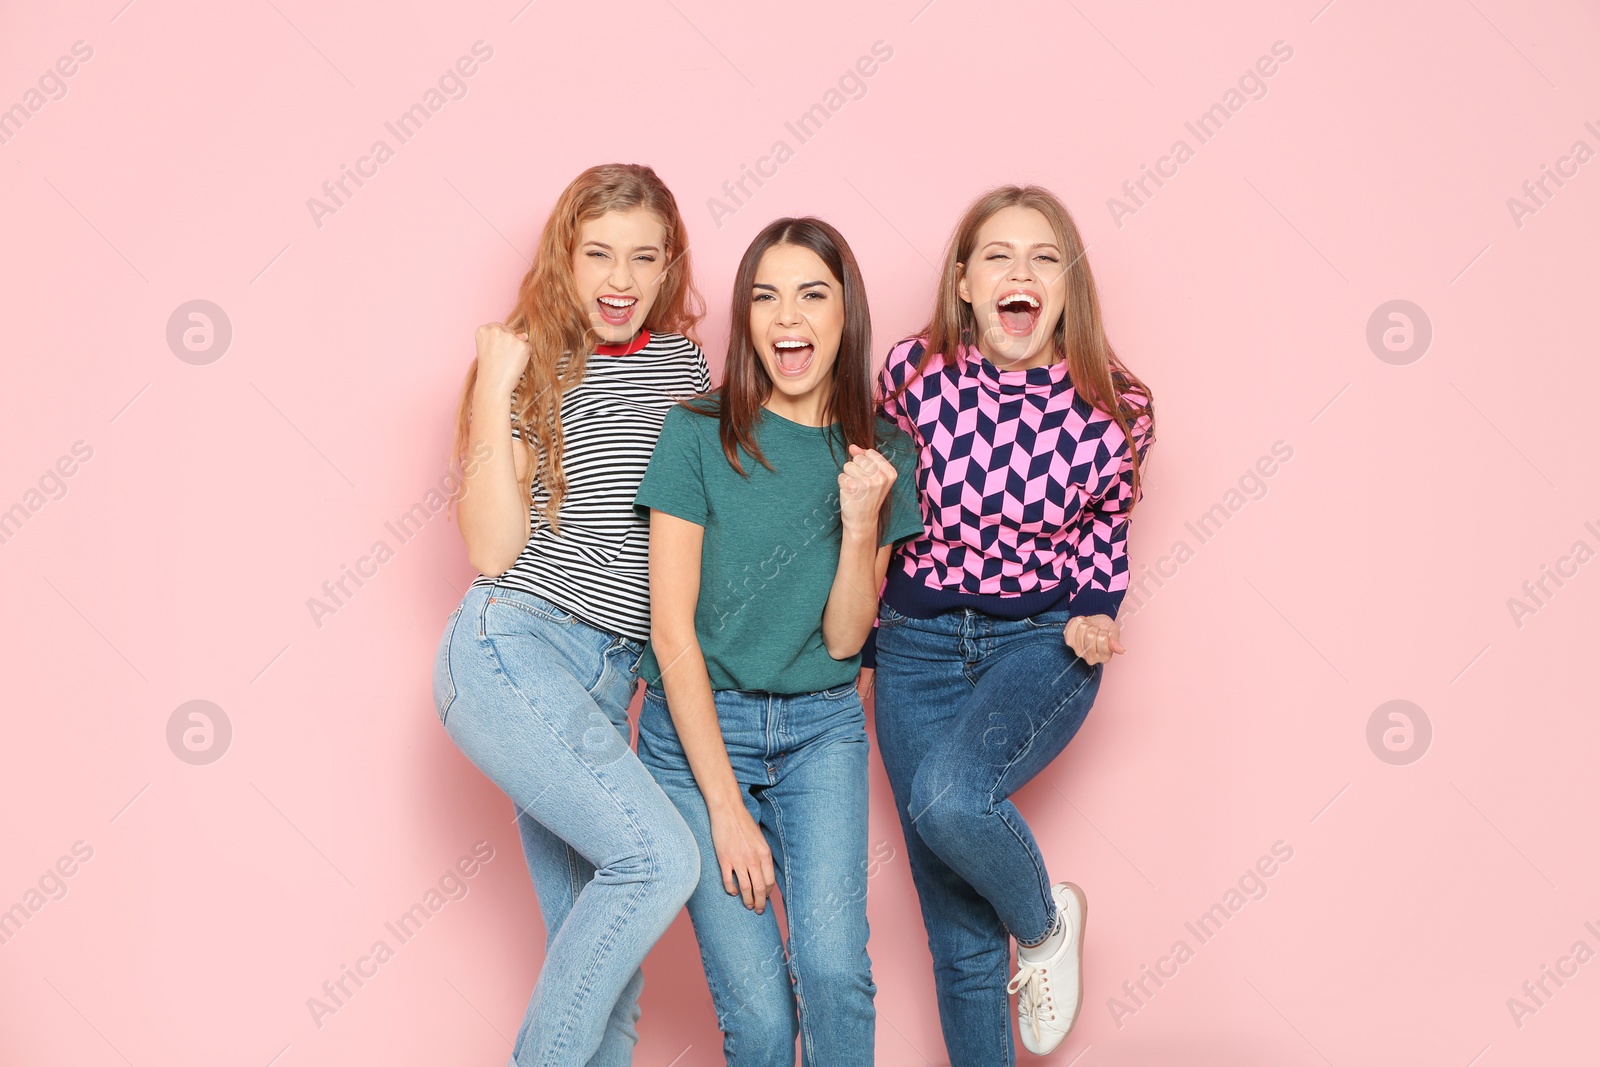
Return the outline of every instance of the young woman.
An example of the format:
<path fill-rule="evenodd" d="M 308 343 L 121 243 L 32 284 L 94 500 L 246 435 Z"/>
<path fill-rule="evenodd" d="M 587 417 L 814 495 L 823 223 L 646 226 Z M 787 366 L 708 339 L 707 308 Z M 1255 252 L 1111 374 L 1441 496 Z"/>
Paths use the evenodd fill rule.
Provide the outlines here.
<path fill-rule="evenodd" d="M 1148 389 L 1120 363 L 1105 337 L 1094 283 L 1077 228 L 1059 200 L 1041 187 L 1003 187 L 979 197 L 962 219 L 949 247 L 931 320 L 920 336 L 894 346 L 880 375 L 884 410 L 915 439 L 926 534 L 898 550 L 884 590 L 875 640 L 877 736 L 903 828 L 934 961 L 942 1025 L 952 1067 L 998 1067 L 1015 1063 L 1006 993 L 1015 992 L 1023 1046 L 1041 1055 L 1057 1047 L 1075 1020 L 1081 1001 L 1080 965 L 1086 900 L 1077 885 L 1051 882 L 1037 843 L 1009 797 L 1048 766 L 1075 735 L 1097 694 L 1105 661 L 1124 651 L 1115 617 L 1128 580 L 1126 548 L 1130 511 L 1141 495 L 1140 462 L 1153 440 L 1153 407 Z M 1007 984 L 1010 938 L 1017 939 L 1018 971 Z"/>
<path fill-rule="evenodd" d="M 640 723 L 639 755 L 684 816 L 698 844 L 701 878 L 688 902 L 730 1066 L 792 1065 L 797 1034 L 806 1065 L 842 1067 L 872 1063 L 875 1019 L 865 906 L 867 871 L 867 737 L 855 680 L 892 544 L 922 532 L 911 473 L 915 455 L 905 435 L 872 413 L 869 312 L 856 260 L 837 230 L 814 218 L 775 221 L 758 235 L 743 257 L 735 283 L 725 383 L 713 397 L 670 411 L 636 501 L 650 513 L 651 641 L 641 670 L 648 682 Z M 783 896 L 788 953 L 768 898 L 775 884 Z"/>
<path fill-rule="evenodd" d="M 511 798 L 548 936 L 546 958 L 512 1054 L 519 1067 L 610 1067 L 631 1063 L 643 960 L 699 881 L 699 851 L 683 819 L 630 749 L 627 712 L 649 630 L 648 525 L 631 506 L 664 418 L 677 399 L 710 388 L 706 358 L 684 334 L 697 323 L 701 308 L 690 279 L 687 236 L 673 196 L 648 166 L 608 165 L 588 169 L 557 200 L 507 323 L 481 326 L 458 418 L 457 455 L 464 460 L 458 516 L 471 561 L 481 574 L 447 622 L 434 669 L 434 696 L 444 728 L 463 753 Z"/>

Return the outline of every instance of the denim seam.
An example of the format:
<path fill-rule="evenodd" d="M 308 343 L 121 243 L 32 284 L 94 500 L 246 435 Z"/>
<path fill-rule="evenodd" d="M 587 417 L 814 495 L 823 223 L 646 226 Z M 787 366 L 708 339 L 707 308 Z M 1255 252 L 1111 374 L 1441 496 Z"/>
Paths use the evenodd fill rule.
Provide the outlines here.
<path fill-rule="evenodd" d="M 574 907 L 583 887 L 580 870 L 578 864 L 578 855 L 571 845 L 567 843 L 565 850 L 569 880 L 569 888 Z"/>
<path fill-rule="evenodd" d="M 603 965 L 615 946 L 617 937 L 647 891 L 649 878 L 640 882 L 634 892 L 626 902 L 627 906 L 610 925 L 597 943 L 587 965 L 580 974 L 579 985 L 586 1001 L 592 993 L 595 975 L 603 969 Z M 582 1014 L 584 1005 L 581 1001 L 576 999 L 559 1025 L 559 1031 L 550 1051 L 560 1053 L 568 1048 L 575 1025 L 576 1018 Z M 654 876 L 656 866 L 653 855 L 650 855 L 650 878 Z M 564 1061 L 559 1058 L 551 1062 L 551 1067 L 559 1067 Z"/>
<path fill-rule="evenodd" d="M 629 702 L 631 703 L 633 687 L 638 681 L 637 668 L 637 662 L 643 655 L 642 651 L 636 654 L 632 650 L 627 643 L 633 640 L 619 634 L 605 652 L 608 656 L 613 652 L 623 653 L 624 659 L 632 658 L 635 662 L 630 666 L 617 668 L 617 672 L 625 679 L 630 681 Z"/>
<path fill-rule="evenodd" d="M 732 1021 L 745 1010 L 750 994 L 745 987 L 751 975 L 728 985 L 718 980 L 718 971 L 711 951 L 696 928 L 696 941 L 712 1000 L 718 1027 L 723 1035 L 725 1056 L 730 1063 L 737 1059 L 737 1030 Z M 660 752 L 653 748 L 646 749 L 652 758 L 641 760 L 654 777 L 658 770 L 690 771 L 687 755 L 679 752 Z M 667 725 L 673 728 L 672 737 L 681 750 L 681 741 L 677 737 L 663 693 L 662 699 L 654 701 L 667 713 Z M 739 782 L 741 804 L 751 799 L 747 784 Z M 777 973 L 786 976 L 789 970 L 785 964 Z M 780 935 L 778 951 L 783 953 L 783 943 Z M 643 716 L 641 712 L 641 739 L 644 733 Z"/>
<path fill-rule="evenodd" d="M 787 928 L 789 949 L 786 970 L 792 978 L 796 1008 L 797 1024 L 799 1029 L 803 1052 L 803 1060 L 807 1063 L 815 1063 L 815 1044 L 809 1023 L 808 1012 L 804 1010 L 803 1001 L 804 991 L 799 970 L 794 961 L 794 928 L 787 922 L 788 916 L 786 900 L 785 923 Z M 785 862 L 788 854 L 782 809 L 777 800 L 762 797 L 773 813 L 774 829 L 778 842 L 780 855 L 774 858 L 781 869 L 786 869 Z"/>
<path fill-rule="evenodd" d="M 628 901 L 628 906 L 611 925 L 591 959 L 590 965 L 581 972 L 579 984 L 585 994 L 592 992 L 593 976 L 614 944 L 619 924 L 635 910 L 637 904 L 659 872 L 659 861 L 651 845 L 651 835 L 638 825 L 635 810 L 585 761 L 579 758 L 580 763 L 593 781 L 616 802 L 627 824 L 642 844 L 647 864 L 645 875 Z M 482 646 L 496 676 L 544 722 L 559 744 L 576 757 L 576 751 L 512 680 L 490 638 L 485 634 L 482 639 Z M 551 1048 L 558 1053 L 566 1048 L 577 1016 L 581 1013 L 583 1003 L 575 1001 L 568 1009 Z"/>
<path fill-rule="evenodd" d="M 537 607 L 521 602 L 517 597 L 501 597 L 496 595 L 489 598 L 491 602 L 498 602 L 527 614 L 545 621 L 564 626 L 572 623 L 581 621 L 574 614 L 558 607 L 559 615 L 552 614 Z"/>
<path fill-rule="evenodd" d="M 1004 768 L 1000 771 L 988 792 L 990 814 L 996 815 L 1019 842 L 1025 846 L 1026 842 L 1006 814 L 995 802 L 995 795 L 1006 775 L 1028 752 L 1037 737 L 1073 700 L 1094 676 L 1091 666 L 1090 675 L 1060 701 L 1030 732 L 1026 740 L 1018 748 Z M 1040 867 L 1036 872 L 1039 877 L 1043 896 L 1049 903 L 1050 922 L 1046 927 L 1046 938 L 1054 922 L 1055 905 L 1046 870 Z M 1034 850 L 1023 848 L 1031 857 Z"/>
<path fill-rule="evenodd" d="M 555 619 L 508 598 L 499 598 L 492 595 L 486 599 L 480 621 L 479 637 L 492 645 L 495 637 L 486 633 L 486 621 L 487 607 L 495 603 L 515 608 L 533 618 L 555 625 L 564 627 L 578 621 L 575 617 L 568 620 Z M 597 696 L 603 689 L 608 678 L 608 672 L 616 671 L 609 656 L 610 646 L 600 652 L 599 656 L 601 667 L 599 676 L 592 686 L 585 687 L 586 694 L 598 704 Z M 503 670 L 496 649 L 497 670 Z M 515 689 L 515 683 L 511 683 Z"/>
<path fill-rule="evenodd" d="M 452 660 L 454 649 L 454 636 L 464 609 L 459 605 L 453 612 L 448 622 L 449 633 L 445 639 L 445 673 L 449 680 L 450 696 L 439 716 L 442 726 L 447 720 L 449 711 L 453 706 L 458 694 L 454 676 Z"/>

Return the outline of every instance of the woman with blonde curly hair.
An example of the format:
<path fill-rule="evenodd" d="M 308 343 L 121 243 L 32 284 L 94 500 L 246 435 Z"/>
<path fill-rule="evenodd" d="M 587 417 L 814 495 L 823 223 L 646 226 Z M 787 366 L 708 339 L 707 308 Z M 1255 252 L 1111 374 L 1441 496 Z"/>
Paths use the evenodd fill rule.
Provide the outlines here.
<path fill-rule="evenodd" d="M 700 870 L 696 844 L 683 819 L 629 747 L 628 710 L 649 631 L 648 522 L 634 511 L 633 500 L 669 407 L 711 385 L 705 357 L 688 334 L 700 317 L 700 301 L 691 283 L 686 230 L 672 195 L 648 166 L 604 164 L 581 173 L 557 200 L 508 321 L 482 326 L 458 415 L 456 453 L 462 467 L 457 514 L 470 559 L 481 573 L 447 621 L 434 666 L 433 689 L 440 721 L 460 750 L 513 801 L 525 854 L 548 933 L 546 958 L 512 1054 L 519 1067 L 616 1067 L 632 1061 L 643 960 L 695 888 Z"/>

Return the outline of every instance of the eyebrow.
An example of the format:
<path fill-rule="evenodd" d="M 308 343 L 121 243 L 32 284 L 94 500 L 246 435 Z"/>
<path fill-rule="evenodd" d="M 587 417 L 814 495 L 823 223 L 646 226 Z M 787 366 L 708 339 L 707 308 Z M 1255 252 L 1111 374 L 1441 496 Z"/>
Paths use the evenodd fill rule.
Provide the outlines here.
<path fill-rule="evenodd" d="M 796 289 L 802 291 L 811 288 L 821 286 L 826 287 L 830 283 L 820 280 L 801 283 Z M 753 282 L 753 288 L 776 292 L 778 291 L 776 286 L 767 283 Z"/>
<path fill-rule="evenodd" d="M 612 246 L 604 242 L 592 239 L 583 243 L 585 248 L 591 246 L 610 251 L 612 250 Z M 647 251 L 660 252 L 659 247 L 654 245 L 635 246 L 634 251 Z"/>
<path fill-rule="evenodd" d="M 1017 247 L 1015 242 L 992 240 L 984 245 L 980 251 L 986 250 L 992 247 L 997 246 L 1008 248 Z M 1054 250 L 1059 253 L 1060 249 L 1054 241 L 1034 243 L 1031 247 L 1036 248 L 1046 248 Z"/>

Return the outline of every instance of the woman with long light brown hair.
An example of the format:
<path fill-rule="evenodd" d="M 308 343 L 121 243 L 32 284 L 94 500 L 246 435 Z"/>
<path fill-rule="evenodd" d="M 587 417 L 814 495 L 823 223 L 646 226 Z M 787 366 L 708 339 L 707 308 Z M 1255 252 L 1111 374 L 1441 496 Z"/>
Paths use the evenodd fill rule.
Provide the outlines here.
<path fill-rule="evenodd" d="M 702 311 L 690 277 L 687 234 L 673 196 L 648 166 L 604 164 L 579 174 L 557 200 L 507 322 L 482 325 L 458 414 L 456 453 L 462 471 L 457 514 L 470 559 L 481 573 L 447 622 L 434 667 L 433 688 L 440 721 L 460 750 L 511 799 L 548 936 L 546 957 L 512 1054 L 518 1067 L 618 1067 L 632 1062 L 643 960 L 698 883 L 697 845 L 680 815 L 630 748 L 627 712 L 650 627 L 647 524 L 632 504 L 669 407 L 711 385 L 705 357 L 689 337 Z"/>
<path fill-rule="evenodd" d="M 1059 755 L 1085 720 L 1110 657 L 1125 651 L 1115 617 L 1128 582 L 1127 539 L 1131 510 L 1142 493 L 1143 458 L 1154 438 L 1151 392 L 1121 363 L 1106 339 L 1094 282 L 1080 234 L 1059 200 L 1043 188 L 1009 186 L 989 191 L 970 206 L 950 242 L 931 320 L 918 336 L 894 346 L 880 375 L 882 405 L 919 446 L 918 485 L 926 532 L 896 551 L 883 592 L 875 640 L 876 732 L 901 821 L 933 955 L 942 1025 L 952 1067 L 1006 1067 L 1014 1062 L 1007 992 L 1016 993 L 1021 1042 L 1033 1053 L 1049 1053 L 1064 1039 L 1082 1005 L 1081 958 L 1086 898 L 1078 885 L 1051 881 L 1037 843 L 1010 797 Z M 1017 942 L 1018 973 L 1007 983 L 1012 938 Z"/>

